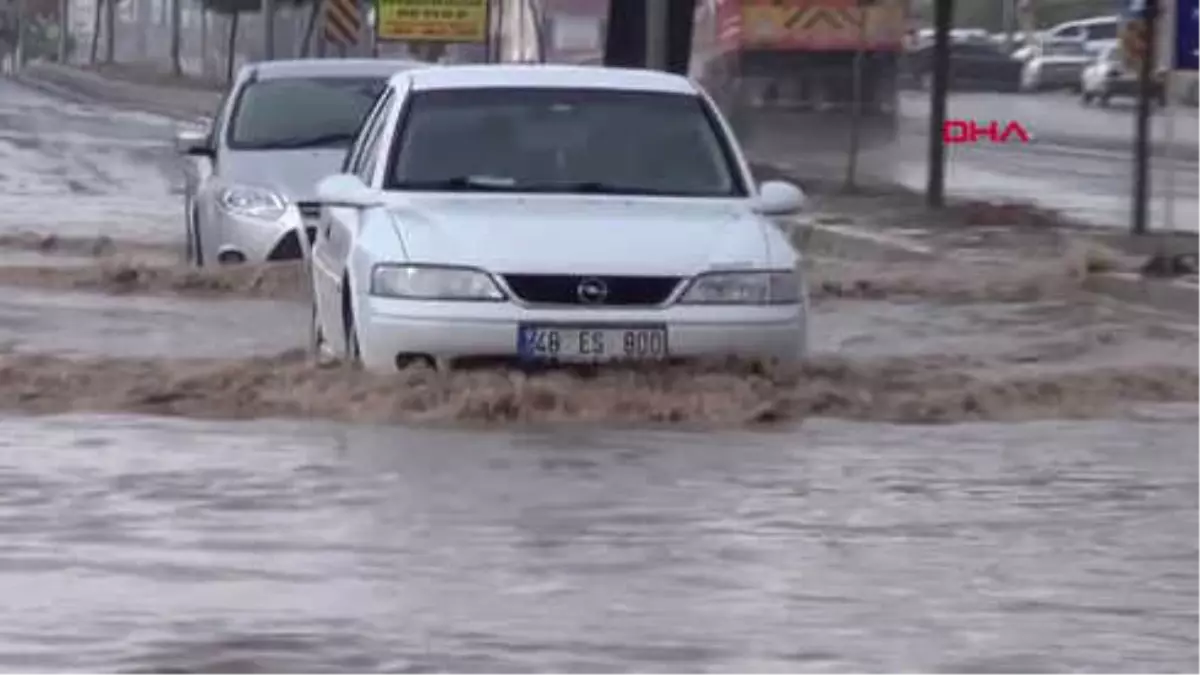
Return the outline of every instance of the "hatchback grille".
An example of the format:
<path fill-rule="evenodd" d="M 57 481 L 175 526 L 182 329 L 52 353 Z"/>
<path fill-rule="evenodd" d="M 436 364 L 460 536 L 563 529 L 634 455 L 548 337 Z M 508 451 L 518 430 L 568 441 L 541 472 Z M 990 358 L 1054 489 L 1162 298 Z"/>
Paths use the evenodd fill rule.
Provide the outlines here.
<path fill-rule="evenodd" d="M 513 274 L 504 276 L 504 280 L 515 295 L 523 301 L 534 304 L 613 306 L 652 306 L 661 304 L 669 298 L 681 281 L 681 277 L 643 276 L 609 276 Z M 595 293 L 596 281 L 606 291 L 599 295 Z M 580 293 L 585 281 L 593 293 Z"/>

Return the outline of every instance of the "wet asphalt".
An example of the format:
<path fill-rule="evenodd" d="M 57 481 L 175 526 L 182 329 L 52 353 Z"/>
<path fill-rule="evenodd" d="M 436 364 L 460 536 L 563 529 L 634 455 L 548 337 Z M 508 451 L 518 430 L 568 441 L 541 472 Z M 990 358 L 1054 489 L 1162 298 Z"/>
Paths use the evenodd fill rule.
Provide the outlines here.
<path fill-rule="evenodd" d="M 762 432 L 574 427 L 481 430 L 339 425 L 315 419 L 196 420 L 128 414 L 0 415 L 0 670 L 225 672 L 668 671 L 1193 672 L 1197 671 L 1197 416 L 1194 402 L 1130 407 L 1111 419 L 912 426 L 813 419 Z M 179 245 L 178 167 L 167 146 L 173 123 L 160 117 L 57 101 L 0 80 L 0 235 L 24 231 Z M 813 337 L 817 351 L 864 359 L 954 357 L 995 363 L 995 373 L 1195 364 L 1195 326 L 1126 309 L 1052 297 L 1026 303 L 830 300 L 818 304 Z M 70 357 L 225 358 L 274 353 L 302 342 L 303 309 L 283 301 L 240 299 L 212 300 L 51 292 L 31 286 L 2 289 L 0 343 L 21 354 L 42 353 Z M 1048 177 L 1069 171 L 1052 161 L 1035 169 Z M 23 251 L 3 263 L 30 264 L 38 258 Z"/>

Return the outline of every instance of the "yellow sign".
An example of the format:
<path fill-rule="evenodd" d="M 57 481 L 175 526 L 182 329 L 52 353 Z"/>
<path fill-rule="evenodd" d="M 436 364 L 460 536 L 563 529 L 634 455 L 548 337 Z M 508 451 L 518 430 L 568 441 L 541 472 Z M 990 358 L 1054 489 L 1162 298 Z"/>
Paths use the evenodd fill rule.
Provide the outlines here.
<path fill-rule="evenodd" d="M 872 49 L 901 49 L 907 27 L 904 0 L 887 0 L 866 8 L 860 7 L 856 0 L 741 0 L 741 20 L 744 43 L 786 49 L 811 50 L 852 48 L 863 40 L 865 46 Z M 866 20 L 865 30 L 859 25 Z"/>
<path fill-rule="evenodd" d="M 462 43 L 486 43 L 488 31 L 488 0 L 377 0 L 377 37 L 381 40 L 450 42 Z"/>

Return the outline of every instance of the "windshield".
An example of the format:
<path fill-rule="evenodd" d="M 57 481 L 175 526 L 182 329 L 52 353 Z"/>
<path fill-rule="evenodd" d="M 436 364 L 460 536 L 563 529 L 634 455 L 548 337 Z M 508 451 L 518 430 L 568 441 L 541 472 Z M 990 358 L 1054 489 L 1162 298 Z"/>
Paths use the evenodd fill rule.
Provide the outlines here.
<path fill-rule="evenodd" d="M 1076 41 L 1063 41 L 1061 42 L 1050 42 L 1043 45 L 1043 54 L 1047 56 L 1084 56 L 1088 54 L 1083 43 Z"/>
<path fill-rule="evenodd" d="M 416 92 L 401 133 L 386 189 L 412 190 L 548 192 L 713 197 L 746 196 L 729 144 L 703 100 L 695 95 L 591 89 L 531 88 L 492 88 Z"/>
<path fill-rule="evenodd" d="M 311 148 L 315 147 L 344 148 L 350 145 L 364 117 L 387 84 L 384 78 L 321 77 L 272 79 L 256 81 L 243 88 L 234 107 L 233 116 L 227 132 L 227 143 L 230 148 L 259 150 Z"/>

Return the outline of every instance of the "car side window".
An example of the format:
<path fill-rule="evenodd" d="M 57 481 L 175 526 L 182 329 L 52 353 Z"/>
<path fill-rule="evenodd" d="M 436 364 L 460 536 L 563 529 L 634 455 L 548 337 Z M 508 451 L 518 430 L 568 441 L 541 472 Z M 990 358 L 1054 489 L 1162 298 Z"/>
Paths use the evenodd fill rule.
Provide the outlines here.
<path fill-rule="evenodd" d="M 1053 37 L 1057 39 L 1075 40 L 1084 38 L 1084 31 L 1082 27 L 1078 26 L 1067 26 L 1055 32 Z"/>
<path fill-rule="evenodd" d="M 341 173 L 357 173 L 357 169 L 361 161 L 362 151 L 375 121 L 379 116 L 381 111 L 392 96 L 390 87 L 380 95 L 374 105 L 365 118 L 357 136 L 347 152 L 341 169 Z"/>
<path fill-rule="evenodd" d="M 364 143 L 355 172 L 365 184 L 370 185 L 377 163 L 379 142 L 386 127 L 386 123 L 391 111 L 394 98 L 391 91 L 386 94 L 387 100 L 383 102 L 378 114 L 372 121 L 372 127 L 366 131 Z"/>
<path fill-rule="evenodd" d="M 1118 28 L 1116 23 L 1110 22 L 1104 22 L 1091 25 L 1087 29 L 1087 40 L 1103 40 L 1116 39 L 1118 36 Z"/>

